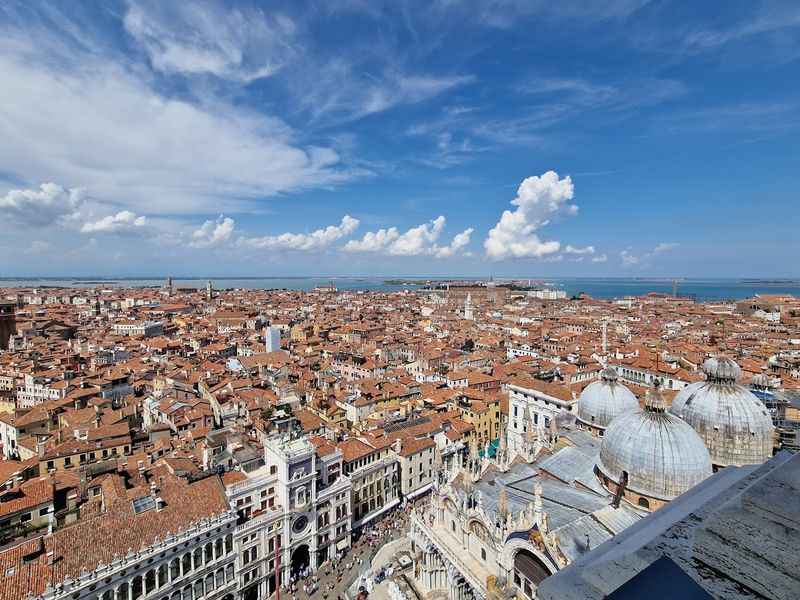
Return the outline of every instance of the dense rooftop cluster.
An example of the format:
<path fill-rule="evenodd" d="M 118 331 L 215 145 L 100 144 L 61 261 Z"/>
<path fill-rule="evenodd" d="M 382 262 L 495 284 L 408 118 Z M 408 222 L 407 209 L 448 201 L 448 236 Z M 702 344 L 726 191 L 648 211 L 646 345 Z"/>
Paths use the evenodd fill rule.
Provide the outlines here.
<path fill-rule="evenodd" d="M 773 449 L 797 447 L 800 412 L 800 301 L 790 296 L 760 296 L 741 302 L 704 303 L 661 295 L 601 301 L 586 297 L 570 299 L 492 284 L 468 284 L 397 293 L 215 289 L 202 289 L 4 289 L 0 318 L 0 406 L 0 565 L 6 577 L 0 598 L 63 597 L 94 586 L 100 600 L 137 600 L 188 576 L 183 600 L 223 597 L 254 583 L 273 591 L 276 570 L 315 567 L 347 548 L 358 529 L 404 500 L 420 496 L 436 485 L 441 472 L 512 449 L 522 459 L 537 423 L 537 436 L 565 434 L 561 445 L 536 446 L 539 461 L 585 430 L 602 437 L 623 412 L 636 422 L 677 423 L 702 451 L 699 482 L 715 467 L 761 462 Z M 738 403 L 733 412 L 764 419 L 751 461 L 717 445 L 709 400 L 691 405 L 696 394 Z M 603 471 L 612 492 L 633 490 L 649 498 L 661 496 L 633 477 L 623 483 Z M 517 412 L 515 397 L 536 399 L 542 422 Z M 605 465 L 629 459 L 600 450 Z M 676 494 L 696 483 L 688 470 Z M 189 559 L 171 552 L 184 542 Z M 262 553 L 250 551 L 254 542 L 263 542 Z M 287 553 L 280 567 L 274 560 L 283 550 Z M 742 424 L 744 440 L 754 425 Z"/>

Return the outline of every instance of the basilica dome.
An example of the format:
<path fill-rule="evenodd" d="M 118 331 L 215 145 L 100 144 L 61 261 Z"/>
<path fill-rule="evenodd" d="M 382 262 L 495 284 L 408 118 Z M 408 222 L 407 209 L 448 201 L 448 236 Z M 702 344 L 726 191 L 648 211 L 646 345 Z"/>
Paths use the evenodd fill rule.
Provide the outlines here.
<path fill-rule="evenodd" d="M 639 407 L 638 401 L 634 394 L 626 387 L 617 381 L 617 371 L 610 367 L 604 369 L 601 373 L 601 379 L 588 385 L 580 395 L 577 405 L 577 418 L 581 425 L 594 429 L 605 430 L 613 419 L 621 414 L 637 411 Z"/>
<path fill-rule="evenodd" d="M 693 383 L 683 389 L 676 395 L 669 412 L 690 424 L 703 440 L 708 449 L 715 467 L 761 463 L 772 456 L 774 428 L 770 415 L 763 403 L 745 387 L 737 383 L 741 373 L 739 366 L 728 357 L 708 358 L 703 367 L 706 377 L 705 381 Z"/>
<path fill-rule="evenodd" d="M 683 420 L 666 412 L 664 402 L 658 390 L 652 390 L 647 397 L 645 409 L 623 414 L 614 419 L 607 428 L 601 445 L 597 467 L 599 475 L 605 486 L 614 492 L 623 487 L 624 497 L 633 504 L 646 508 L 653 509 L 685 492 L 712 474 L 712 467 L 709 453 L 699 435 Z"/>

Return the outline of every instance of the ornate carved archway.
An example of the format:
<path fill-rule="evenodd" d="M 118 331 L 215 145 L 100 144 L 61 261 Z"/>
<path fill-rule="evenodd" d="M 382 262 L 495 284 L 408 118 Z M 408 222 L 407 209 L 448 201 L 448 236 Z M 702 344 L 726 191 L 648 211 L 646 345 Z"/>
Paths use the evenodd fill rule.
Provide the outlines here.
<path fill-rule="evenodd" d="M 509 580 L 514 582 L 529 597 L 533 597 L 532 593 L 542 580 L 558 571 L 558 567 L 544 554 L 530 542 L 522 539 L 511 539 L 504 544 L 500 559 L 500 564 Z M 524 552 L 521 556 L 518 565 L 517 556 Z M 527 587 L 525 581 L 529 582 Z"/>

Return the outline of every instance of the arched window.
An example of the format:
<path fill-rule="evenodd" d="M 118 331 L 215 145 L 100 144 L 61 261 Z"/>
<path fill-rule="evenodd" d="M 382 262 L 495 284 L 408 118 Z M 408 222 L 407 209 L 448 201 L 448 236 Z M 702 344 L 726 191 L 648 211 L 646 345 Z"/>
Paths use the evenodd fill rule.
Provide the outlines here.
<path fill-rule="evenodd" d="M 205 578 L 205 584 L 206 592 L 210 592 L 214 590 L 216 586 L 215 587 L 215 582 L 213 573 L 209 573 Z"/>
<path fill-rule="evenodd" d="M 223 546 L 223 540 L 222 538 L 218 538 L 215 542 L 215 555 L 216 559 L 220 559 L 223 555 L 224 551 Z"/>
<path fill-rule="evenodd" d="M 158 582 L 157 583 L 158 587 L 160 588 L 164 586 L 168 583 L 168 568 L 166 563 L 162 563 L 158 568 L 157 575 Z"/>
<path fill-rule="evenodd" d="M 199 547 L 193 551 L 193 564 L 195 569 L 200 568 L 203 563 L 203 549 Z"/>
<path fill-rule="evenodd" d="M 219 587 L 224 585 L 225 584 L 225 580 L 224 573 L 223 569 L 218 569 L 215 574 L 216 586 Z"/>
<path fill-rule="evenodd" d="M 517 584 L 518 588 L 529 598 L 533 598 L 537 587 L 543 580 L 551 574 L 542 561 L 531 552 L 522 548 L 516 554 L 514 558 L 514 580 Z"/>
<path fill-rule="evenodd" d="M 192 600 L 192 588 L 191 586 L 187 586 L 183 588 L 182 593 L 182 600 Z"/>
<path fill-rule="evenodd" d="M 127 582 L 123 582 L 116 590 L 116 600 L 128 600 L 129 587 Z"/>
<path fill-rule="evenodd" d="M 152 569 L 146 573 L 145 578 L 145 593 L 150 594 L 156 587 L 156 571 Z"/>
<path fill-rule="evenodd" d="M 214 560 L 213 544 L 210 542 L 204 546 L 205 562 L 209 563 Z"/>
<path fill-rule="evenodd" d="M 177 557 L 170 562 L 169 573 L 171 581 L 176 579 L 180 577 L 180 563 Z"/>
<path fill-rule="evenodd" d="M 233 538 L 232 534 L 228 534 L 225 539 L 225 552 L 230 554 L 233 550 Z"/>
<path fill-rule="evenodd" d="M 142 576 L 137 576 L 133 578 L 131 585 L 131 600 L 137 600 L 142 595 L 143 587 Z"/>
<path fill-rule="evenodd" d="M 182 556 L 182 572 L 184 576 L 192 570 L 191 554 L 187 553 Z"/>
<path fill-rule="evenodd" d="M 638 506 L 649 510 L 650 507 L 648 499 L 643 497 L 639 497 L 638 502 Z"/>
<path fill-rule="evenodd" d="M 113 590 L 108 589 L 104 592 L 101 597 L 101 600 L 113 600 Z"/>

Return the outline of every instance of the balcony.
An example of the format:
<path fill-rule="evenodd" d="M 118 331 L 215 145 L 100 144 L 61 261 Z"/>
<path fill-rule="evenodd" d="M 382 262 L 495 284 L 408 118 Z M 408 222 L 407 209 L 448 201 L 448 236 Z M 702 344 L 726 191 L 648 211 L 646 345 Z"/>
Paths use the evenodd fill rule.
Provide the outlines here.
<path fill-rule="evenodd" d="M 235 534 L 245 533 L 258 528 L 263 527 L 277 519 L 283 517 L 283 509 L 279 506 L 269 508 L 269 509 L 237 526 L 235 530 Z"/>

